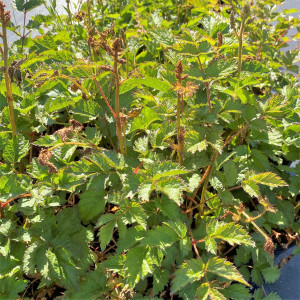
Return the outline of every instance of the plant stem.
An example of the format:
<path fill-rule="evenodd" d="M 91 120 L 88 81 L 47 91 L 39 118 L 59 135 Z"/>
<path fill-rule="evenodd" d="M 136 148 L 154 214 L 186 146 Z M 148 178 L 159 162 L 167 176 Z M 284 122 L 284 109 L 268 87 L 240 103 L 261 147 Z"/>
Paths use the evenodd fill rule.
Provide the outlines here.
<path fill-rule="evenodd" d="M 186 214 L 192 211 L 200 206 L 200 204 L 199 204 L 195 205 L 196 206 L 190 208 L 183 212 L 184 213 Z M 216 194 L 215 195 L 205 200 L 204 203 L 205 203 L 219 196 L 220 195 Z M 240 186 L 233 187 L 226 190 L 226 191 L 230 191 L 242 188 L 241 184 Z M 190 200 L 195 201 L 193 198 L 190 198 Z M 203 178 L 201 180 L 202 182 L 205 180 L 202 181 Z M 205 177 L 206 179 L 206 176 Z"/>
<path fill-rule="evenodd" d="M 30 134 L 30 143 L 29 158 L 29 163 L 33 162 L 32 161 L 33 153 L 33 146 L 34 136 L 35 134 L 33 130 Z"/>
<path fill-rule="evenodd" d="M 84 146 L 96 148 L 97 150 L 101 150 L 96 146 L 88 143 L 72 142 L 66 142 L 62 143 L 59 143 L 49 148 L 48 151 L 51 151 L 55 149 L 56 148 L 66 145 L 71 145 Z"/>
<path fill-rule="evenodd" d="M 21 38 L 21 43 L 22 41 L 21 48 L 21 53 L 23 53 L 24 43 L 25 37 L 25 35 L 26 37 L 25 32 L 26 18 L 27 12 L 28 11 L 24 10 L 23 26 L 23 34 Z"/>
<path fill-rule="evenodd" d="M 74 79 L 68 76 L 63 74 L 59 74 L 59 75 L 52 77 L 52 79 L 59 78 L 63 78 L 68 80 L 75 84 L 79 90 L 80 89 L 83 93 L 85 93 L 88 99 L 91 98 L 91 97 L 88 91 Z"/>
<path fill-rule="evenodd" d="M 129 57 L 128 48 L 126 51 L 126 78 L 128 78 L 129 70 Z"/>
<path fill-rule="evenodd" d="M 122 127 L 120 115 L 119 95 L 120 82 L 119 78 L 118 67 L 118 60 L 117 62 L 118 56 L 119 55 L 115 54 L 114 59 L 114 66 L 115 82 L 116 80 L 115 87 L 115 105 L 116 115 L 117 135 L 119 143 L 120 150 L 121 154 L 124 154 L 123 142 L 122 131 Z"/>
<path fill-rule="evenodd" d="M 245 18 L 243 18 L 242 21 L 241 27 L 238 36 L 239 43 L 238 56 L 238 77 L 240 77 L 241 70 L 242 66 L 242 55 L 243 39 L 243 35 L 245 24 Z"/>
<path fill-rule="evenodd" d="M 104 115 L 103 121 L 104 121 L 107 132 L 107 136 L 110 142 L 113 149 L 117 152 L 118 152 L 118 151 L 114 145 L 114 144 L 111 137 L 108 125 L 107 126 L 107 121 L 105 116 Z"/>
<path fill-rule="evenodd" d="M 197 248 L 197 244 L 195 240 L 194 239 L 191 228 L 190 230 L 190 234 L 192 242 L 193 247 L 196 254 L 199 259 L 201 259 L 201 257 Z"/>
<path fill-rule="evenodd" d="M 178 147 L 177 151 L 178 161 L 180 165 L 182 165 L 183 159 L 182 155 L 183 147 L 183 140 L 181 126 L 181 117 L 182 99 L 182 95 L 181 93 L 177 93 L 177 118 L 176 122 L 177 126 L 177 137 Z"/>
<path fill-rule="evenodd" d="M 90 0 L 87 0 L 87 8 L 88 24 L 88 31 L 90 30 L 91 26 L 91 21 L 90 6 Z M 92 59 L 91 45 L 88 42 L 88 50 L 90 58 Z"/>
<path fill-rule="evenodd" d="M 70 0 L 66 0 L 67 6 L 67 11 L 69 19 L 69 22 L 72 26 L 72 16 L 70 6 Z"/>
<path fill-rule="evenodd" d="M 242 213 L 250 222 L 263 237 L 267 240 L 269 238 L 265 232 L 256 224 L 246 212 L 242 211 Z M 237 207 L 236 209 L 238 209 Z"/>
<path fill-rule="evenodd" d="M 15 200 L 16 200 L 27 197 L 31 197 L 33 195 L 30 193 L 25 193 L 20 195 L 19 195 L 8 200 L 6 202 L 0 203 L 0 205 L 2 208 L 9 204 L 11 202 Z"/>
<path fill-rule="evenodd" d="M 248 15 L 249 17 L 250 11 L 250 7 L 249 3 L 246 3 L 243 8 L 241 15 L 241 19 L 242 21 L 240 29 L 238 34 L 237 35 L 239 43 L 238 56 L 238 77 L 240 77 L 240 75 L 242 67 L 242 53 L 243 39 L 243 35 L 246 22 Z"/>
<path fill-rule="evenodd" d="M 207 175 L 204 182 L 201 195 L 199 211 L 199 212 L 202 217 L 204 210 L 205 198 L 208 185 L 211 174 L 212 174 L 213 166 L 217 158 L 218 154 L 217 150 L 212 157 L 211 166 L 210 164 L 209 168 L 207 172 Z"/>
<path fill-rule="evenodd" d="M 7 33 L 6 26 L 7 28 L 6 18 L 4 14 L 4 8 L 0 13 L 1 14 L 2 32 L 3 48 L 0 46 L 1 50 L 0 50 L 4 64 L 4 75 L 6 87 L 7 95 L 7 99 L 9 110 L 11 128 L 13 137 L 16 136 L 16 127 L 14 113 L 14 108 L 12 89 L 12 83 L 8 73 L 8 50 Z"/>
<path fill-rule="evenodd" d="M 210 113 L 212 109 L 211 108 L 210 90 L 209 87 L 210 83 L 208 82 L 204 82 L 204 83 L 206 90 L 207 99 L 209 110 Z M 197 59 L 199 64 L 202 72 L 204 75 L 204 70 L 199 56 L 198 54 Z"/>
<path fill-rule="evenodd" d="M 236 133 L 229 138 L 227 139 L 222 148 L 226 148 L 224 147 L 231 142 L 234 138 L 240 134 L 245 130 L 248 128 L 248 124 L 247 124 L 244 126 Z"/>
<path fill-rule="evenodd" d="M 115 119 L 116 119 L 116 115 L 117 116 L 115 112 L 109 103 L 109 102 L 106 97 L 100 85 L 96 79 L 95 75 L 93 78 L 93 80 L 96 84 L 102 96 L 108 107 L 112 113 Z"/>

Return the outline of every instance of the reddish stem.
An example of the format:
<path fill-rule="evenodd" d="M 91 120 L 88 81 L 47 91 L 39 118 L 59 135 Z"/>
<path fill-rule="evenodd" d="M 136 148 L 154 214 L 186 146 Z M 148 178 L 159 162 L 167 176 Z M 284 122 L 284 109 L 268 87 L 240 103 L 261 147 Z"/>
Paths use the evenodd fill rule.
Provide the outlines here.
<path fill-rule="evenodd" d="M 143 162 L 140 162 L 140 163 L 136 169 L 135 169 L 133 173 L 136 174 L 137 174 L 140 168 L 143 164 Z"/>
<path fill-rule="evenodd" d="M 93 78 L 93 80 L 96 84 L 100 92 L 108 107 L 112 113 L 115 119 L 116 119 L 116 115 L 117 116 L 113 109 L 109 103 L 101 87 L 96 79 L 95 75 Z"/>
<path fill-rule="evenodd" d="M 226 145 L 230 143 L 233 139 L 241 133 L 248 128 L 248 124 L 246 125 L 242 128 L 236 133 L 233 135 L 224 143 L 223 147 L 224 149 Z"/>
<path fill-rule="evenodd" d="M 3 208 L 9 204 L 11 202 L 15 200 L 17 200 L 21 198 L 30 197 L 33 195 L 30 193 L 24 193 L 26 194 L 22 194 L 12 198 L 6 201 L 7 202 L 0 203 L 1 208 Z"/>

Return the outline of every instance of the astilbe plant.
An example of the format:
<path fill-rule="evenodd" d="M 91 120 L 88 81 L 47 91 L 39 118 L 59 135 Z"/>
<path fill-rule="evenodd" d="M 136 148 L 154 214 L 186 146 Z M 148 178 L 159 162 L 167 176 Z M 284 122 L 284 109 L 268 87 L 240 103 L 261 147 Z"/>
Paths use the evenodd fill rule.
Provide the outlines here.
<path fill-rule="evenodd" d="M 56 299 L 258 299 L 266 297 L 260 287 L 266 282 L 276 282 L 283 264 L 274 265 L 274 251 L 298 243 L 299 227 L 299 166 L 291 170 L 289 163 L 299 158 L 299 85 L 295 75 L 299 53 L 293 50 L 283 53 L 288 28 L 299 26 L 299 20 L 289 18 L 288 11 L 276 12 L 275 5 L 283 1 L 265 0 L 254 3 L 243 1 L 175 1 L 85 1 L 75 7 L 67 0 L 66 16 L 56 14 L 54 0 L 47 4 L 49 16 L 36 15 L 26 25 L 26 13 L 43 1 L 16 1 L 16 8 L 24 13 L 24 26 L 20 28 L 11 22 L 1 1 L 2 41 L 1 49 L 3 74 L 0 95 L 1 119 L 0 149 L 0 299 Z M 17 32 L 21 38 L 8 48 L 6 30 Z M 39 36 L 31 37 L 29 32 L 39 28 Z M 268 299 L 280 299 L 273 292 Z M 278 71 L 283 66 L 292 73 Z M 251 286 L 257 288 L 253 295 L 249 291 Z M 293 255 L 300 253 L 297 247 Z"/>

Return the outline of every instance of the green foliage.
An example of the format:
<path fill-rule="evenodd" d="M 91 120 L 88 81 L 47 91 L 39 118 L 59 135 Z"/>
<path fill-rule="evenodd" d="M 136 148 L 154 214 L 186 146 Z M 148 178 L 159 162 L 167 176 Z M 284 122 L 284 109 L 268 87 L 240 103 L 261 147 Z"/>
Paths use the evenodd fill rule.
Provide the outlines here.
<path fill-rule="evenodd" d="M 238 244 L 243 244 L 254 247 L 255 243 L 251 239 L 251 238 L 241 226 L 234 223 L 228 223 L 220 222 L 216 220 L 213 220 L 206 224 L 206 234 L 205 241 L 206 249 L 214 254 L 218 253 L 217 252 L 217 244 L 215 240 L 217 238 L 226 241 L 231 245 Z"/>
<path fill-rule="evenodd" d="M 274 265 L 273 250 L 293 241 L 299 233 L 299 165 L 292 169 L 290 163 L 299 158 L 299 85 L 297 80 L 299 52 L 292 50 L 285 53 L 281 50 L 287 41 L 285 34 L 288 28 L 299 28 L 300 20 L 290 17 L 288 10 L 280 13 L 274 8 L 283 1 L 261 0 L 251 4 L 251 16 L 245 19 L 243 13 L 245 1 L 218 1 L 214 0 L 164 1 L 81 1 L 77 6 L 66 0 L 64 15 L 56 13 L 56 1 L 16 0 L 13 5 L 24 17 L 24 26 L 15 26 L 11 21 L 6 28 L 21 37 L 10 46 L 8 73 L 12 82 L 13 107 L 8 107 L 5 75 L 0 80 L 0 299 L 19 299 L 60 298 L 63 293 L 66 299 L 193 299 L 250 300 L 249 281 L 259 285 L 275 282 L 280 277 L 280 268 Z M 36 15 L 29 20 L 27 12 L 44 3 L 50 15 Z M 274 292 L 264 298 L 262 290 L 256 289 L 253 299 L 280 299 Z M 10 109 L 15 113 L 16 135 L 12 129 Z M 278 68 L 284 68 L 293 73 L 281 72 Z M 230 9 L 234 14 L 235 20 L 230 20 Z M 299 39 L 299 32 L 292 38 Z"/>
<path fill-rule="evenodd" d="M 0 299 L 7 299 L 12 300 L 17 298 L 18 297 L 18 293 L 22 292 L 26 287 L 27 285 L 27 281 L 21 279 L 19 280 L 14 277 L 5 277 L 0 279 L 0 284 L 1 288 L 0 293 Z"/>

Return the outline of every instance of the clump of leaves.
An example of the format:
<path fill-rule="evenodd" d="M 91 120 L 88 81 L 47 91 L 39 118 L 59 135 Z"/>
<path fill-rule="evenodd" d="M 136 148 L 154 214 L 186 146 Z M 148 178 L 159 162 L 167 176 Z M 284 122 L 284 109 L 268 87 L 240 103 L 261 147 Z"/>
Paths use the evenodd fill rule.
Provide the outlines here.
<path fill-rule="evenodd" d="M 24 27 L 14 26 L 1 4 L 3 51 L 1 47 L 3 75 L 0 90 L 1 124 L 0 145 L 0 298 L 7 299 L 57 297 L 68 299 L 170 299 L 261 299 L 265 296 L 260 288 L 252 296 L 248 287 L 278 280 L 281 268 L 273 264 L 274 251 L 298 242 L 299 228 L 299 167 L 289 168 L 290 162 L 299 159 L 299 84 L 294 73 L 299 71 L 295 63 L 300 57 L 296 49 L 283 53 L 288 28 L 299 28 L 299 20 L 288 17 L 290 11 L 276 12 L 276 5 L 284 1 L 264 0 L 256 4 L 243 1 L 157 1 L 82 1 L 77 7 L 67 0 L 66 15 L 57 15 L 54 0 L 47 4 L 49 16 L 37 15 L 28 21 L 26 13 L 44 1 L 16 1 L 16 9 L 24 13 Z M 7 48 L 5 30 L 15 31 L 21 38 Z M 30 32 L 37 29 L 40 35 L 31 38 Z M 282 67 L 291 72 L 280 72 Z"/>

